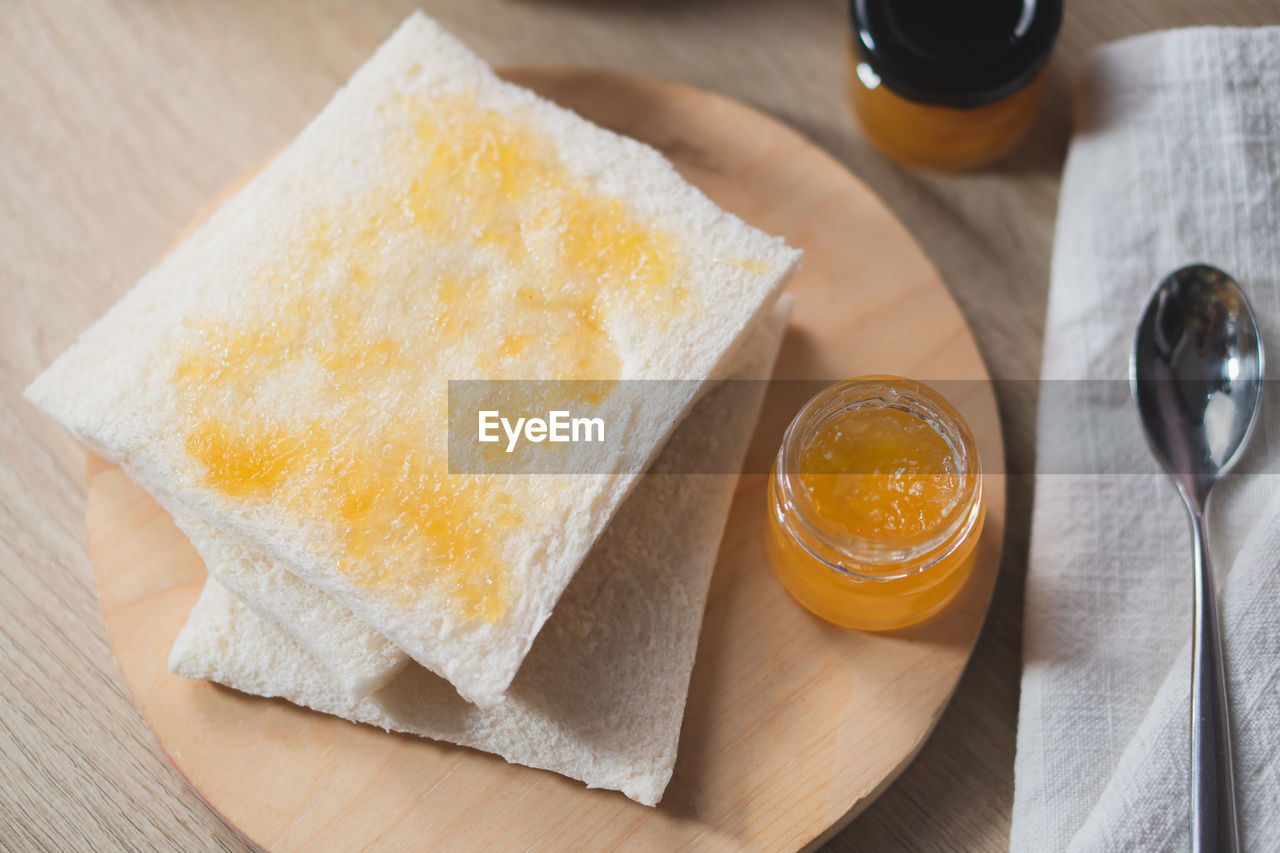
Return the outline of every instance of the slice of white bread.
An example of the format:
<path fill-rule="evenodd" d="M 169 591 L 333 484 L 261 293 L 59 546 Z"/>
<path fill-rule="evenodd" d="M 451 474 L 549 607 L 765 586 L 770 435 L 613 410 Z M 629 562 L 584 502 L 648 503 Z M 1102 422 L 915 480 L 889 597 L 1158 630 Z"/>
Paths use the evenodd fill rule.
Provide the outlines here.
<path fill-rule="evenodd" d="M 615 789 L 646 805 L 656 805 L 670 779 L 709 582 L 737 479 L 734 475 L 678 473 L 695 464 L 699 470 L 728 471 L 740 465 L 759 410 L 764 383 L 715 388 L 701 400 L 630 495 L 585 562 L 534 645 L 504 701 L 486 710 L 462 701 L 446 682 L 412 664 L 370 698 L 353 702 L 332 675 L 291 638 L 253 613 L 210 579 L 172 649 L 169 668 L 186 678 L 207 678 L 255 695 L 282 697 L 300 705 L 380 727 L 458 743 L 498 754 L 511 762 L 555 771 L 597 787 Z M 743 377 L 767 378 L 777 350 L 790 304 L 780 304 L 753 342 Z"/>
<path fill-rule="evenodd" d="M 649 147 L 606 131 L 495 76 L 483 62 L 421 14 L 413 14 L 289 147 L 170 254 L 27 389 L 27 396 L 146 489 L 181 502 L 200 518 L 325 592 L 478 705 L 498 702 L 557 600 L 634 481 L 632 474 L 520 477 L 449 476 L 446 472 L 446 378 L 706 378 L 715 374 L 746 328 L 770 305 L 800 254 L 716 207 Z M 629 410 L 618 416 L 629 459 L 650 460 L 697 394 L 689 389 Z"/>
<path fill-rule="evenodd" d="M 215 581 L 271 625 L 287 634 L 328 671 L 337 688 L 351 701 L 358 701 L 380 688 L 411 658 L 359 619 L 347 607 L 250 548 L 193 515 L 178 502 L 166 506 L 178 527 L 187 535 Z"/>
<path fill-rule="evenodd" d="M 259 553 L 199 519 L 178 501 L 159 499 L 198 551 L 212 578 L 238 601 L 290 637 L 329 672 L 337 686 L 352 704 L 377 690 L 411 659 L 337 601 Z M 759 361 L 761 351 L 768 352 L 773 343 L 770 318 L 762 318 L 733 355 L 728 374 L 753 379 L 743 372 L 755 369 L 751 360 Z"/>

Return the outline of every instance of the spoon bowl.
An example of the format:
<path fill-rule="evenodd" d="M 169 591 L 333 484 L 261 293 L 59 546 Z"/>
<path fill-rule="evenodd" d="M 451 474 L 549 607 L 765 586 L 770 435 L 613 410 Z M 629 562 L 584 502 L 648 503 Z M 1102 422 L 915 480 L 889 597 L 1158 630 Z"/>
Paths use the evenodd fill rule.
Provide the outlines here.
<path fill-rule="evenodd" d="M 1232 467 L 1247 442 L 1261 404 L 1264 355 L 1254 314 L 1241 288 L 1229 275 L 1214 267 L 1200 264 L 1180 268 L 1161 281 L 1150 296 L 1138 326 L 1130 367 L 1133 393 L 1152 451 L 1185 493 L 1205 490 Z"/>
<path fill-rule="evenodd" d="M 1211 489 L 1239 458 L 1258 418 L 1263 388 L 1264 353 L 1253 311 L 1239 285 L 1221 269 L 1198 263 L 1178 269 L 1159 282 L 1150 295 L 1138 325 L 1130 363 L 1131 390 L 1151 449 L 1177 486 L 1190 514 L 1194 557 L 1194 619 L 1192 661 L 1191 829 L 1193 851 L 1238 851 L 1226 682 L 1214 578 L 1209 551 L 1207 519 Z"/>

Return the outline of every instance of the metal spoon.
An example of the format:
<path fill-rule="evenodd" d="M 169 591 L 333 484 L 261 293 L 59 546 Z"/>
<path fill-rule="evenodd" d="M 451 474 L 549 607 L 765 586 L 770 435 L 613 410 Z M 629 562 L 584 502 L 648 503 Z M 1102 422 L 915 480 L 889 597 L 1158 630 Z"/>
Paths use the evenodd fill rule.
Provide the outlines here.
<path fill-rule="evenodd" d="M 1191 515 L 1195 583 L 1192 675 L 1191 760 L 1192 782 L 1192 850 L 1237 852 L 1239 845 L 1235 811 L 1228 709 L 1216 593 L 1208 543 L 1207 517 L 1212 487 L 1237 459 L 1258 417 L 1265 359 L 1252 309 L 1237 283 L 1221 270 L 1202 264 L 1177 269 L 1158 284 L 1150 296 L 1138 325 L 1130 365 L 1131 389 L 1152 450 L 1174 481 Z"/>

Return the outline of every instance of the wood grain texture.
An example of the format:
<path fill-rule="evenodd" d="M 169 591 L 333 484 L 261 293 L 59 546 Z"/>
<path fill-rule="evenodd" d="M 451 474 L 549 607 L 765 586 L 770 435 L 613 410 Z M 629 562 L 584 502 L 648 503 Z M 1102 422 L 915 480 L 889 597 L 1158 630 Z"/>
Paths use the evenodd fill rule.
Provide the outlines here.
<path fill-rule="evenodd" d="M 982 625 L 998 566 L 1005 508 L 1002 446 L 994 395 L 972 337 L 940 278 L 909 235 L 876 198 L 839 163 L 784 126 L 729 100 L 683 85 L 603 71 L 525 69 L 504 75 L 611 129 L 654 145 L 717 203 L 806 251 L 804 262 L 788 288 L 796 304 L 774 375 L 791 380 L 828 380 L 872 372 L 959 380 L 944 386 L 973 429 L 986 468 L 987 518 L 972 577 L 956 601 L 936 618 L 907 630 L 878 635 L 833 628 L 803 611 L 773 578 L 763 544 L 764 476 L 742 478 L 721 548 L 694 670 L 676 772 L 659 808 L 651 809 L 471 750 L 373 731 L 277 702 L 261 701 L 166 673 L 168 650 L 204 582 L 201 561 L 162 511 L 116 469 L 90 456 L 87 519 L 89 552 L 111 642 L 127 683 L 162 747 L 206 801 L 245 836 L 270 849 L 361 849 L 372 843 L 398 849 L 416 842 L 435 850 L 498 849 L 798 849 L 843 824 L 884 789 L 916 753 L 945 707 Z M 807 382 L 775 385 L 750 451 L 752 470 L 765 470 L 793 414 L 816 388 Z M 264 768 L 246 779 L 245 766 Z"/>
<path fill-rule="evenodd" d="M 995 170 L 960 177 L 906 170 L 884 160 L 860 138 L 844 106 L 846 28 L 841 0 L 428 0 L 365 0 L 359 3 L 147 0 L 7 0 L 0 8 L 0 389 L 0 847 L 16 849 L 243 849 L 163 759 L 125 689 L 107 644 L 85 553 L 83 454 L 78 445 L 17 397 L 22 387 L 150 266 L 211 195 L 286 143 L 412 6 L 421 5 L 497 64 L 578 64 L 656 74 L 725 93 L 780 118 L 831 151 L 875 191 L 914 234 L 954 292 L 997 384 L 1011 470 L 1031 468 L 1037 375 L 1058 178 L 1070 131 L 1071 84 L 1089 47 L 1133 33 L 1188 24 L 1280 24 L 1278 0 L 1070 0 L 1041 115 L 1026 145 Z M 912 851 L 1001 850 L 1007 846 L 1020 657 L 1021 603 L 1032 487 L 1029 477 L 1010 478 L 1005 555 L 992 609 L 969 667 L 934 735 L 898 781 L 830 844 L 836 850 Z"/>

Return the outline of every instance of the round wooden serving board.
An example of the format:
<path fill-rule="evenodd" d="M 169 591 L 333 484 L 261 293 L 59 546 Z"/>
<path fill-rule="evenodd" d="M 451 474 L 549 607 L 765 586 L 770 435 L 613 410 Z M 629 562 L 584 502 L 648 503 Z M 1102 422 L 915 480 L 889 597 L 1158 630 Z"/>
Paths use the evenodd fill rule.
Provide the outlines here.
<path fill-rule="evenodd" d="M 584 70 L 522 69 L 505 75 L 609 128 L 656 146 L 714 200 L 749 222 L 806 250 L 803 267 L 789 288 L 797 302 L 775 376 L 794 379 L 838 379 L 864 373 L 894 373 L 929 380 L 976 380 L 945 385 L 977 434 L 987 473 L 988 514 L 973 577 L 956 601 L 939 616 L 909 630 L 877 635 L 838 628 L 814 618 L 792 600 L 772 575 L 763 546 L 764 476 L 743 476 L 719 555 L 692 679 L 674 778 L 654 810 L 547 772 L 515 766 L 481 752 L 382 731 L 167 673 L 167 653 L 205 581 L 202 562 L 165 513 L 118 470 L 91 455 L 88 470 L 87 537 L 101 604 L 123 675 L 162 748 L 209 805 L 252 842 L 268 849 L 619 849 L 787 849 L 813 844 L 835 832 L 877 796 L 912 759 L 937 721 L 962 673 L 985 616 L 999 563 L 1004 517 L 1003 453 L 994 394 L 974 341 L 947 289 L 912 238 L 868 189 L 837 162 L 784 126 L 742 105 L 703 91 L 657 80 Z M 752 446 L 748 470 L 763 471 L 800 399 L 772 393 Z"/>

